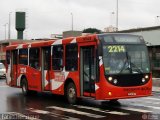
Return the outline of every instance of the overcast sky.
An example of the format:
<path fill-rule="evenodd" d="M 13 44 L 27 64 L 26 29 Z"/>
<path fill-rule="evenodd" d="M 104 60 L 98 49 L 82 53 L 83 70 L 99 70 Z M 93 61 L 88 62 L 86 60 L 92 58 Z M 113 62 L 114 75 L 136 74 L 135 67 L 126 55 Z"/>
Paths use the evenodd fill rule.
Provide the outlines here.
<path fill-rule="evenodd" d="M 115 26 L 116 20 L 116 14 L 112 14 L 113 12 L 116 13 L 116 0 L 0 0 L 0 40 L 5 38 L 4 32 L 5 34 L 5 28 L 3 24 L 8 23 L 9 17 L 9 12 L 12 12 L 11 17 L 11 38 L 14 39 L 16 38 L 15 21 L 15 11 L 27 11 L 26 26 L 27 28 L 24 35 L 25 39 L 38 38 L 46 38 L 50 37 L 50 34 L 60 34 L 64 31 L 71 30 L 71 13 L 73 13 L 74 30 L 83 30 L 84 28 L 93 27 L 102 30 L 110 25 Z M 157 16 L 160 16 L 160 0 L 119 0 L 119 30 L 135 28 L 155 26 L 160 24 L 160 17 L 158 20 Z"/>

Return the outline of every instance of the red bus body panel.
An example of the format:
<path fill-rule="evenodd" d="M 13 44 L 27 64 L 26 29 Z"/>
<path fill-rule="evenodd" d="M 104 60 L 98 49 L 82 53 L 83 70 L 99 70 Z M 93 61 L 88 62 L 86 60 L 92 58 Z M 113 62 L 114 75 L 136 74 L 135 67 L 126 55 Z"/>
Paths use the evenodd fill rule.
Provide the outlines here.
<path fill-rule="evenodd" d="M 98 38 L 97 40 L 97 35 L 91 35 L 89 36 L 80 37 L 74 38 L 74 37 L 63 39 L 65 40 L 59 40 L 55 41 L 55 40 L 39 42 L 20 45 L 12 45 L 6 48 L 8 51 L 17 49 L 22 48 L 40 47 L 38 48 L 60 44 L 65 45 L 73 43 L 78 43 L 78 70 L 73 72 L 71 71 L 64 71 L 66 70 L 60 71 L 56 71 L 52 70 L 52 69 L 45 72 L 44 73 L 45 78 L 44 83 L 44 88 L 42 88 L 43 84 L 42 83 L 42 74 L 41 69 L 38 70 L 33 68 L 29 66 L 23 65 L 17 64 L 19 65 L 13 65 L 12 70 L 9 68 L 12 66 L 7 65 L 7 83 L 9 86 L 16 87 L 20 87 L 22 76 L 26 76 L 28 83 L 28 89 L 38 91 L 38 92 L 49 91 L 54 94 L 64 95 L 65 91 L 65 81 L 71 79 L 74 83 L 76 87 L 77 93 L 77 97 L 88 96 L 92 95 L 91 96 L 98 100 L 122 99 L 127 98 L 131 98 L 151 95 L 152 87 L 152 78 L 150 75 L 150 79 L 148 83 L 144 85 L 140 86 L 126 87 L 119 87 L 112 85 L 108 82 L 107 81 L 104 74 L 104 70 L 103 63 L 99 66 L 100 71 L 100 75 L 99 82 L 95 82 L 95 93 L 91 93 L 91 94 L 87 93 L 81 94 L 80 75 L 80 47 L 85 46 L 91 46 L 89 45 L 95 46 L 96 49 L 99 42 Z M 11 71 L 13 71 L 13 75 L 10 75 Z M 17 66 L 17 74 L 15 71 Z"/>

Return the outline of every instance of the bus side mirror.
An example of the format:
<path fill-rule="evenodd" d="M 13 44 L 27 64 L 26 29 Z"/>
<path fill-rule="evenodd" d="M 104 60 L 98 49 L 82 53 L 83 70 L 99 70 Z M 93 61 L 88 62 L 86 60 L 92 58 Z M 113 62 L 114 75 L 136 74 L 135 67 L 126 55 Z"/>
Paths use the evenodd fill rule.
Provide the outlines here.
<path fill-rule="evenodd" d="M 102 44 L 103 43 L 99 42 L 98 46 L 97 49 L 98 47 L 97 52 L 97 56 L 102 56 L 103 55 L 102 52 Z"/>
<path fill-rule="evenodd" d="M 98 50 L 97 48 L 96 53 L 96 81 L 94 82 L 99 82 L 100 78 L 100 73 L 99 62 L 100 62 Z"/>

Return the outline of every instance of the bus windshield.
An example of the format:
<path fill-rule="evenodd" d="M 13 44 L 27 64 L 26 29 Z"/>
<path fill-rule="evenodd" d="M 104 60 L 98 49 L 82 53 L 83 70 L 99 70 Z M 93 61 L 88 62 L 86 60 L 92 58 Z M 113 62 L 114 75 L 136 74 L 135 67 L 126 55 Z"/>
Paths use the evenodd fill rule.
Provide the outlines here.
<path fill-rule="evenodd" d="M 105 69 L 105 73 L 106 75 L 111 74 L 134 74 L 149 73 L 150 71 L 150 67 L 148 55 L 147 49 L 145 45 L 139 44 L 140 45 L 135 44 L 125 45 L 115 45 L 111 44 L 113 45 L 104 45 L 103 48 L 103 61 Z"/>

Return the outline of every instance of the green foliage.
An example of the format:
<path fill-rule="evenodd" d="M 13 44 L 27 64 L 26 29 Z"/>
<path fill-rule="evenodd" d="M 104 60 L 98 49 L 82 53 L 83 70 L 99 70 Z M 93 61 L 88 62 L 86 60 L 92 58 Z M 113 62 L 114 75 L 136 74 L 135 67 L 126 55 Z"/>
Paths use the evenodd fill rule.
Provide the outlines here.
<path fill-rule="evenodd" d="M 84 33 L 94 33 L 98 34 L 102 33 L 102 31 L 98 29 L 94 28 L 86 28 L 88 29 L 84 29 L 83 32 Z"/>

